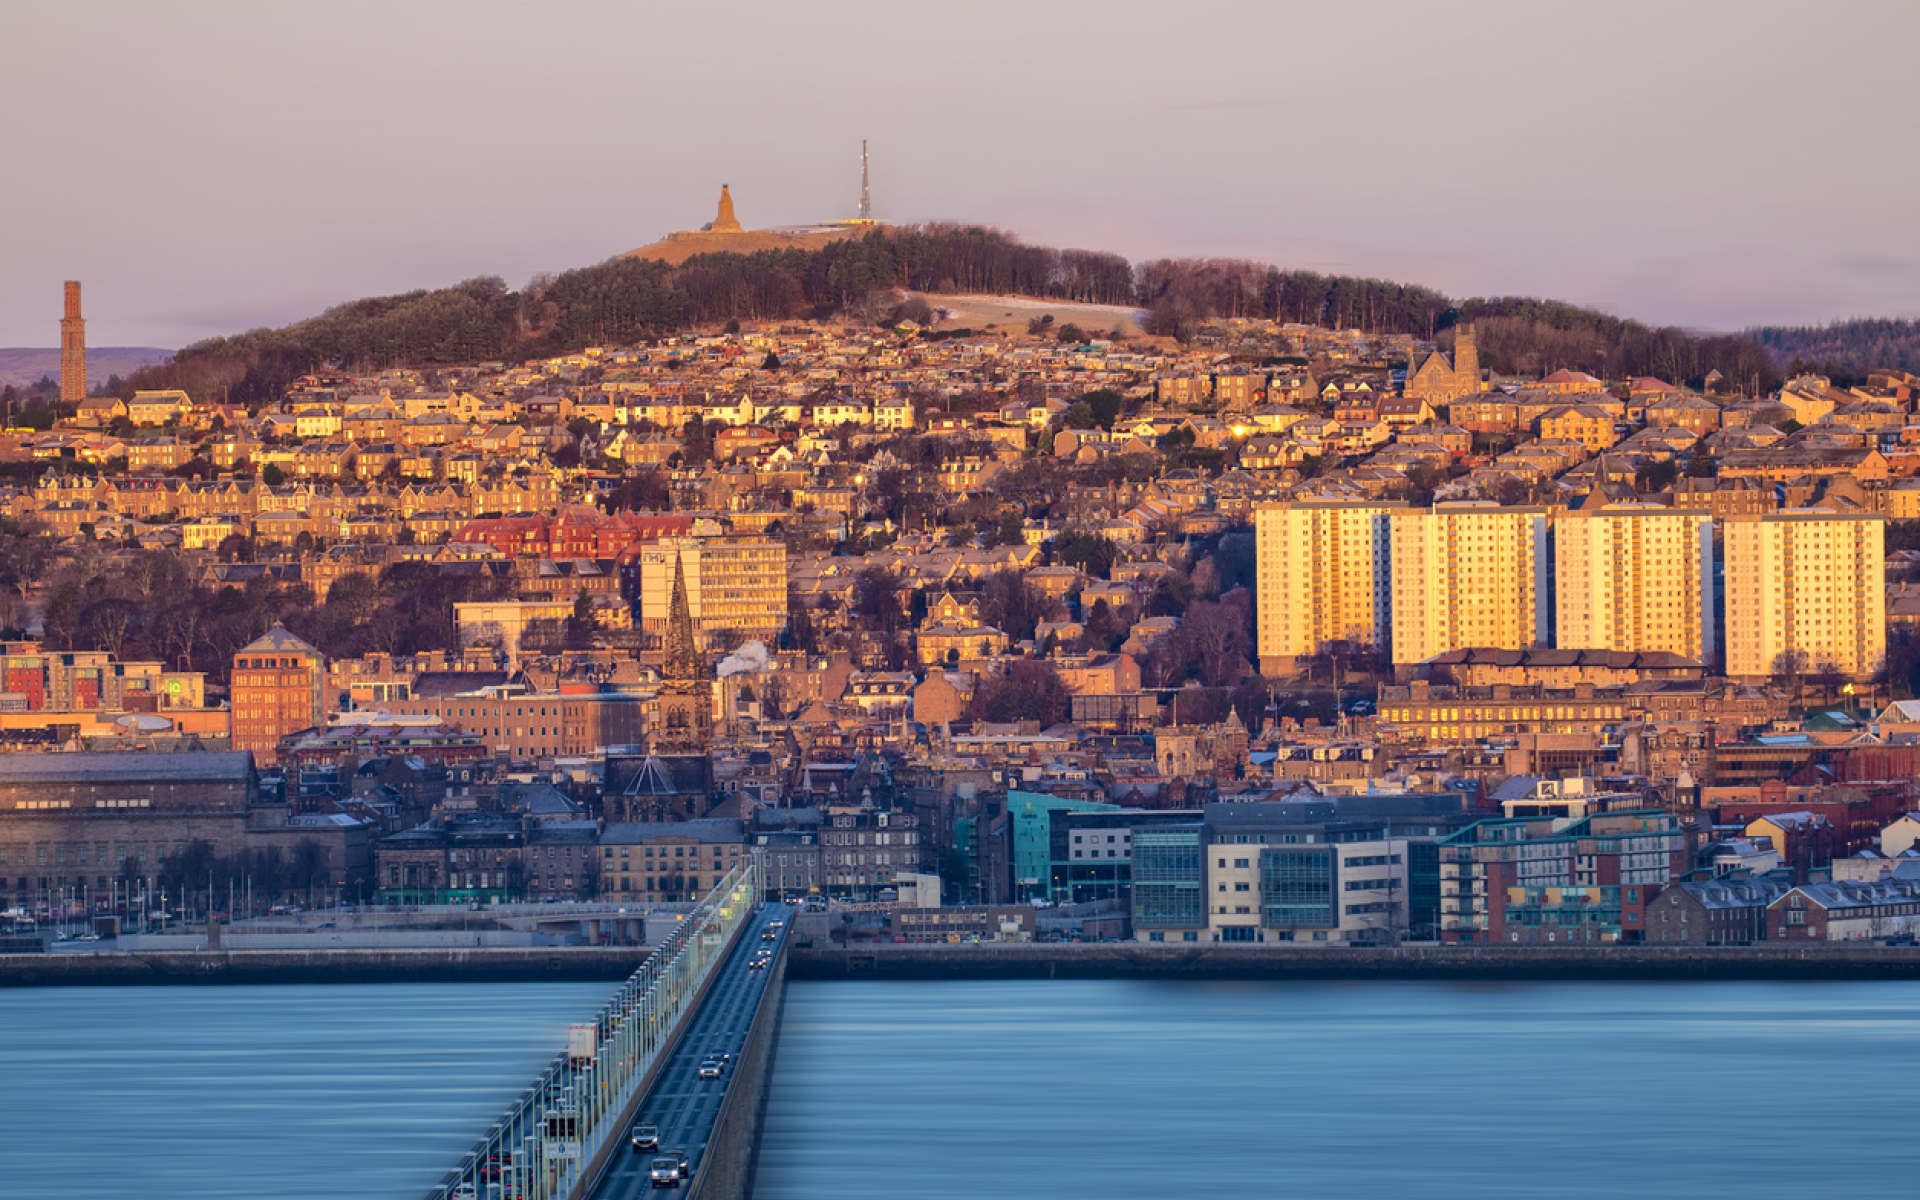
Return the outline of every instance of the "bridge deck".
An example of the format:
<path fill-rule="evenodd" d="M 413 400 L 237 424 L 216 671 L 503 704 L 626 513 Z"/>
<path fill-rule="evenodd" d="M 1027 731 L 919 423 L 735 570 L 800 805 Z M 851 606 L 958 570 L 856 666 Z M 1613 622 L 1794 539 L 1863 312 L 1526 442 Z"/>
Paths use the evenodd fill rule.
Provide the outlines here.
<path fill-rule="evenodd" d="M 771 972 L 748 968 L 751 957 L 763 948 L 778 951 L 790 930 L 797 910 L 787 905 L 767 904 L 743 931 L 669 1060 L 663 1064 L 632 1121 L 659 1126 L 661 1153 L 678 1151 L 688 1156 L 693 1179 L 697 1180 L 727 1091 L 734 1083 L 754 1017 Z M 595 1200 L 632 1200 L 653 1194 L 648 1172 L 653 1155 L 618 1148 L 594 1194 Z M 720 1080 L 700 1080 L 697 1073 L 700 1061 L 721 1051 L 734 1056 Z M 775 939 L 767 942 L 762 936 L 773 919 L 785 922 Z"/>

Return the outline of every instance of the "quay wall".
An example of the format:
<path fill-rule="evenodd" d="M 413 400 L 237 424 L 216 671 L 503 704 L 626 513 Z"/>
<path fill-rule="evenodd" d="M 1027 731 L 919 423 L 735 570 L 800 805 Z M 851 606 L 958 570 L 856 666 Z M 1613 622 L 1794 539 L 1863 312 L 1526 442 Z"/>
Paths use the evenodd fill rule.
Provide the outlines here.
<path fill-rule="evenodd" d="M 648 946 L 606 947 L 256 950 L 131 953 L 57 953 L 0 955 L 0 986 L 226 985 L 233 984 L 428 982 L 514 982 L 540 980 L 625 980 L 652 951 Z"/>
<path fill-rule="evenodd" d="M 1627 946 L 1585 947 L 1418 946 L 1362 948 L 1163 944 L 980 944 L 889 944 L 794 948 L 787 973 L 795 980 L 1150 979 L 1263 980 L 1303 979 L 1582 980 L 1920 979 L 1920 947 L 1794 945 L 1700 948 Z"/>
<path fill-rule="evenodd" d="M 1424 946 L 1364 949 L 1204 944 L 1019 944 L 937 945 L 885 944 L 830 947 L 790 945 L 782 960 L 783 980 L 1136 978 L 1147 979 L 1527 979 L 1531 980 L 1920 979 L 1920 947 L 1825 945 L 1767 945 L 1725 948 Z M 0 954 L 0 987 L 571 980 L 624 980 L 646 959 L 647 946 L 599 947 L 294 950 L 248 950 L 204 952 Z"/>

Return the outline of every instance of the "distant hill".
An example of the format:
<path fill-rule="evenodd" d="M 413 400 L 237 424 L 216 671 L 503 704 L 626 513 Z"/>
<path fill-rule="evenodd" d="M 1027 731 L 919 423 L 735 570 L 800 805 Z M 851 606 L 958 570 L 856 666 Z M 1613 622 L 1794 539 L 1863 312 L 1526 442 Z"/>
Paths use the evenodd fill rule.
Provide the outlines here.
<path fill-rule="evenodd" d="M 173 357 L 174 351 L 151 347 L 88 347 L 88 383 L 90 388 L 105 383 L 111 375 L 129 377 L 142 368 L 164 363 Z M 60 371 L 60 352 L 58 348 L 0 348 L 0 388 L 8 385 L 27 386 L 45 377 L 58 379 Z"/>
<path fill-rule="evenodd" d="M 272 402 L 295 377 L 322 367 L 360 371 L 544 358 L 593 345 L 626 345 L 739 321 L 838 320 L 870 325 L 900 315 L 899 294 L 1025 298 L 1108 307 L 1138 318 L 1145 333 L 1188 341 L 1210 320 L 1243 317 L 1408 335 L 1450 347 L 1455 324 L 1475 322 L 1483 367 L 1537 378 L 1563 367 L 1617 379 L 1647 375 L 1698 388 L 1712 375 L 1758 394 L 1779 386 L 1782 364 L 1753 336 L 1703 336 L 1553 301 L 1524 297 L 1451 298 L 1428 287 L 1227 259 L 1131 261 L 1115 253 L 1028 245 L 1001 231 L 962 224 L 874 228 L 804 247 L 756 247 L 754 232 L 723 229 L 698 231 L 597 264 L 534 279 L 520 292 L 489 276 L 446 288 L 352 301 L 286 327 L 255 330 L 186 347 L 169 363 L 123 378 L 121 389 L 175 387 L 244 404 Z M 669 249 L 700 249 L 677 263 L 653 256 Z"/>
<path fill-rule="evenodd" d="M 1768 325 L 1747 330 L 1745 335 L 1767 347 L 1777 361 L 1795 370 L 1804 369 L 1852 380 L 1863 378 L 1870 369 L 1882 368 L 1920 374 L 1920 321 L 1897 319 L 1855 319 L 1822 326 L 1785 327 Z"/>

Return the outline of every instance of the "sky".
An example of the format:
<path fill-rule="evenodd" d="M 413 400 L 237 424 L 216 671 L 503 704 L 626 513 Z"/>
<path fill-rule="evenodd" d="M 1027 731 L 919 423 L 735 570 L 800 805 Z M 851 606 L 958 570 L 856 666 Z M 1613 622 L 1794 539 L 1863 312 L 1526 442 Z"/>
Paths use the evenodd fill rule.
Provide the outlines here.
<path fill-rule="evenodd" d="M 498 275 L 517 288 L 534 274 L 590 264 L 710 219 L 723 181 L 749 229 L 853 216 L 862 138 L 871 144 L 875 215 L 893 221 L 957 220 L 998 226 L 1035 243 L 1115 251 L 1136 259 L 1217 255 L 1425 284 L 1455 295 L 1538 294 L 1701 330 L 1920 312 L 1920 94 L 1912 72 L 1920 12 L 1916 0 L 1609 0 L 1392 0 L 970 1 L 966 3 L 460 2 L 70 2 L 0 5 L 0 346 L 56 346 L 63 279 L 83 280 L 89 344 L 167 346 L 297 319 L 346 300 Z"/>

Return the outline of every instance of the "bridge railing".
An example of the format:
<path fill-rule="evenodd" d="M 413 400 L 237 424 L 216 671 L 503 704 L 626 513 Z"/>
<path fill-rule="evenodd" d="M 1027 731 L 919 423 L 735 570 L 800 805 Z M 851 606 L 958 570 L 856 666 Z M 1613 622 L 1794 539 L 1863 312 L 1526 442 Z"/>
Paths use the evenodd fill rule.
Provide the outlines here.
<path fill-rule="evenodd" d="M 458 1164 L 428 1194 L 427 1200 L 547 1200 L 571 1196 L 585 1182 L 589 1167 L 611 1140 L 625 1135 L 619 1120 L 712 971 L 721 963 L 760 898 L 757 872 L 749 862 L 731 872 L 677 924 L 673 935 L 650 955 L 592 1020 L 593 1047 L 571 1043 L 468 1151 Z"/>

